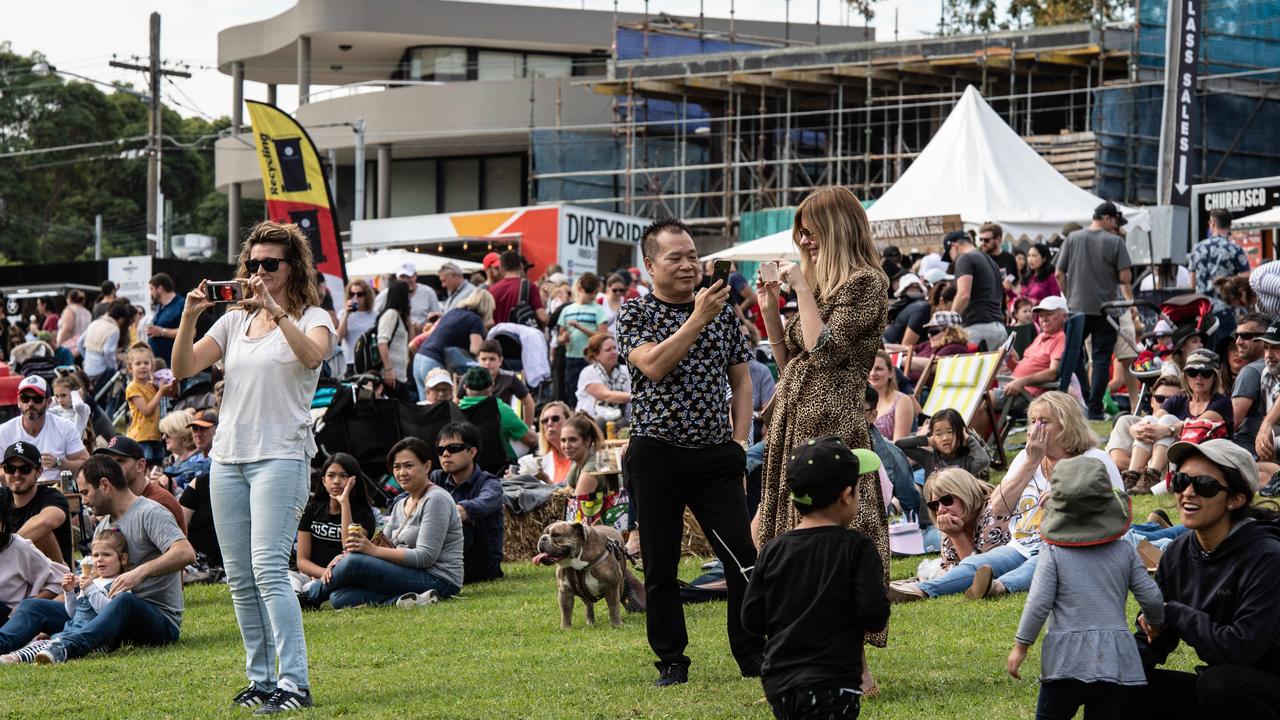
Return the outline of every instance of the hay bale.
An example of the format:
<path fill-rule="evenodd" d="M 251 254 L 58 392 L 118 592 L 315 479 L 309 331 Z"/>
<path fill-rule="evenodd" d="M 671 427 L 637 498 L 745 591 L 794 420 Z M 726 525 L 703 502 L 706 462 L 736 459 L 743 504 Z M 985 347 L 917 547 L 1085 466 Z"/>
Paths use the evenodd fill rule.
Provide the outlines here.
<path fill-rule="evenodd" d="M 682 554 L 707 558 L 712 557 L 714 553 L 701 528 L 691 511 L 686 508 L 684 515 L 684 531 L 681 544 Z"/>
<path fill-rule="evenodd" d="M 528 562 L 537 552 L 537 542 L 548 524 L 564 519 L 569 492 L 560 489 L 555 492 L 545 504 L 529 513 L 516 514 L 504 506 L 505 529 L 504 544 L 504 562 Z M 681 543 L 681 554 L 707 558 L 714 554 L 699 525 L 691 512 L 686 508 L 684 518 L 684 530 Z"/>

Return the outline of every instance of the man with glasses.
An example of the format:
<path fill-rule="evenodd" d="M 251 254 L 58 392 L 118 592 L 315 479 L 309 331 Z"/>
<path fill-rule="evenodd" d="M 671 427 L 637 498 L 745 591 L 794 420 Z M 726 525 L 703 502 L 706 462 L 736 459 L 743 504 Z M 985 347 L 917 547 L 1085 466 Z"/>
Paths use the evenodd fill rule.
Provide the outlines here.
<path fill-rule="evenodd" d="M 54 487 L 36 483 L 40 467 L 40 453 L 33 444 L 18 441 L 5 448 L 3 459 L 4 482 L 7 488 L 0 490 L 0 494 L 9 494 L 7 527 L 18 535 L 29 540 L 43 553 L 53 561 L 70 565 L 72 558 L 72 539 L 69 504 L 62 491 Z"/>
<path fill-rule="evenodd" d="M 1151 627 L 1140 614 L 1135 638 L 1149 684 L 1127 688 L 1122 717 L 1152 719 L 1275 717 L 1280 711 L 1280 572 L 1280 536 L 1274 511 L 1251 505 L 1259 480 L 1251 455 L 1227 439 L 1213 439 L 1202 443 L 1176 442 L 1168 451 L 1174 470 L 1170 483 L 1184 526 L 1191 530 L 1169 543 L 1154 577 L 1165 599 L 1165 625 Z M 1189 645 L 1204 665 L 1194 673 L 1160 669 L 1181 641 Z"/>
<path fill-rule="evenodd" d="M 979 227 L 978 238 L 982 250 L 993 259 L 1000 268 L 1005 276 L 1017 279 L 1019 275 L 1015 257 L 1003 249 L 1003 242 L 1004 232 L 1002 226 L 993 222 L 988 222 Z"/>
<path fill-rule="evenodd" d="M 171 363 L 172 349 L 185 305 L 185 298 L 176 292 L 172 278 L 164 273 L 158 273 L 149 280 L 150 299 L 155 307 L 154 314 L 146 330 L 149 344 L 156 358 L 162 359 L 168 367 Z"/>
<path fill-rule="evenodd" d="M 1269 364 L 1264 356 L 1264 348 L 1268 346 L 1262 341 L 1271 319 L 1262 313 L 1250 313 L 1241 320 L 1234 335 L 1235 348 L 1247 363 L 1237 375 L 1231 391 L 1231 399 L 1236 431 L 1232 439 L 1239 445 L 1250 452 L 1254 452 L 1257 433 L 1274 397 L 1263 389 L 1263 375 L 1268 372 Z M 1276 369 L 1271 367 L 1268 376 L 1274 378 Z"/>
<path fill-rule="evenodd" d="M 47 413 L 51 399 L 46 381 L 37 374 L 22 379 L 18 387 L 19 416 L 0 424 L 0 446 L 7 447 L 18 442 L 28 443 L 35 446 L 40 454 L 40 465 L 43 469 L 39 479 L 57 482 L 61 470 L 76 472 L 89 455 L 74 424 L 66 420 Z"/>
<path fill-rule="evenodd" d="M 474 464 L 480 443 L 479 431 L 470 423 L 449 423 L 440 429 L 436 439 L 436 447 L 441 468 L 432 472 L 430 478 L 432 482 L 448 490 L 454 499 L 463 524 L 464 546 L 464 584 L 501 578 L 503 574 L 500 566 L 503 556 L 504 532 L 504 519 L 502 510 L 503 492 L 501 480 Z"/>

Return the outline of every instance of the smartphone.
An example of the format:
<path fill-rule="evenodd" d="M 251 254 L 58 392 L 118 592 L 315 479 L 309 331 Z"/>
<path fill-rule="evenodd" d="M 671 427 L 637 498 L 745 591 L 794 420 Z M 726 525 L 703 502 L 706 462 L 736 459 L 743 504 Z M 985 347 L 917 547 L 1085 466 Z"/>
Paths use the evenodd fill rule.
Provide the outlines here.
<path fill-rule="evenodd" d="M 715 260 L 713 266 L 713 273 L 711 283 L 713 286 L 716 281 L 721 281 L 722 286 L 727 286 L 729 276 L 731 271 L 732 263 L 730 260 Z"/>
<path fill-rule="evenodd" d="M 779 281 L 779 267 L 777 262 L 771 261 L 767 261 L 760 264 L 760 272 L 762 281 L 766 283 L 773 283 Z"/>
<path fill-rule="evenodd" d="M 211 281 L 206 283 L 206 294 L 209 299 L 216 303 L 228 303 L 239 302 L 244 300 L 243 289 L 240 283 L 236 281 Z"/>

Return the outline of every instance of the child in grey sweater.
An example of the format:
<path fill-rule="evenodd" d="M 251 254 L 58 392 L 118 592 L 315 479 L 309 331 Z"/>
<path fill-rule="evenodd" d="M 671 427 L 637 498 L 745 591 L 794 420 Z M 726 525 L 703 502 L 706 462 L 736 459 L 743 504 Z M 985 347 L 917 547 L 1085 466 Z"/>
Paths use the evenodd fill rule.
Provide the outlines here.
<path fill-rule="evenodd" d="M 1084 456 L 1062 460 L 1053 471 L 1049 501 L 1040 528 L 1044 542 L 1007 666 L 1008 672 L 1016 679 L 1029 649 L 1049 616 L 1053 619 L 1041 650 L 1041 684 L 1036 713 L 1036 720 L 1070 720 L 1083 704 L 1088 720 L 1120 718 L 1126 686 L 1147 684 L 1135 643 L 1126 623 L 1125 607 L 1128 593 L 1132 590 L 1152 628 L 1164 625 L 1163 597 L 1130 544 L 1119 540 L 1131 523 L 1131 505 L 1128 497 L 1114 490 L 1102 460 Z"/>

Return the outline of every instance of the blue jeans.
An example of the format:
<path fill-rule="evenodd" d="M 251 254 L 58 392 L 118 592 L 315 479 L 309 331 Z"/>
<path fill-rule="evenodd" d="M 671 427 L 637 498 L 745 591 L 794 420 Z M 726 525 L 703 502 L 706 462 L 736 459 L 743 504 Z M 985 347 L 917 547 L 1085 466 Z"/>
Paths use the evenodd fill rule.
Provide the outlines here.
<path fill-rule="evenodd" d="M 1167 528 L 1155 523 L 1137 523 L 1131 526 L 1132 532 L 1137 535 L 1150 541 L 1154 541 L 1164 539 L 1173 539 L 1189 531 L 1185 526 L 1177 525 Z"/>
<path fill-rule="evenodd" d="M 919 583 L 918 587 L 930 597 L 935 597 L 960 593 L 966 590 L 971 584 L 978 567 L 990 566 L 995 577 L 1011 593 L 1028 591 L 1036 564 L 1037 555 L 1028 559 L 1010 544 L 979 554 L 970 555 L 940 577 Z"/>
<path fill-rule="evenodd" d="M 15 651 L 30 642 L 39 633 L 53 634 L 59 632 L 70 619 L 66 613 L 64 603 L 60 601 L 30 598 L 21 602 L 17 607 L 12 609 L 6 622 L 0 629 L 0 653 L 7 653 Z"/>
<path fill-rule="evenodd" d="M 426 375 L 433 369 L 437 367 L 443 367 L 443 364 L 438 362 L 426 355 L 421 353 L 416 353 L 413 358 L 411 374 L 418 391 L 420 398 L 426 399 L 426 389 L 424 384 Z"/>
<path fill-rule="evenodd" d="M 289 580 L 288 561 L 307 495 L 309 476 L 307 464 L 304 460 L 268 459 L 246 464 L 212 463 L 209 492 L 215 525 L 236 617 L 247 655 L 246 666 L 249 680 L 262 688 L 275 688 L 277 656 L 279 661 L 279 676 L 305 688 L 309 687 L 306 647 L 300 607 Z"/>
<path fill-rule="evenodd" d="M 748 447 L 746 454 L 746 473 L 749 475 L 762 465 L 764 461 L 765 447 L 765 442 L 762 440 Z"/>
<path fill-rule="evenodd" d="M 82 628 L 62 632 L 54 635 L 66 648 L 69 658 L 81 657 L 98 648 L 113 648 L 126 641 L 136 645 L 163 645 L 175 642 L 179 639 L 179 627 L 148 602 L 130 593 L 122 593 L 111 600 L 94 619 Z"/>
<path fill-rule="evenodd" d="M 400 565 L 389 561 L 358 553 L 349 553 L 333 569 L 330 584 L 316 583 L 307 591 L 311 598 L 319 603 L 328 598 L 335 609 L 368 604 L 386 604 L 407 593 L 420 593 L 434 589 L 442 600 L 455 595 L 460 591 L 459 587 L 423 569 Z"/>

